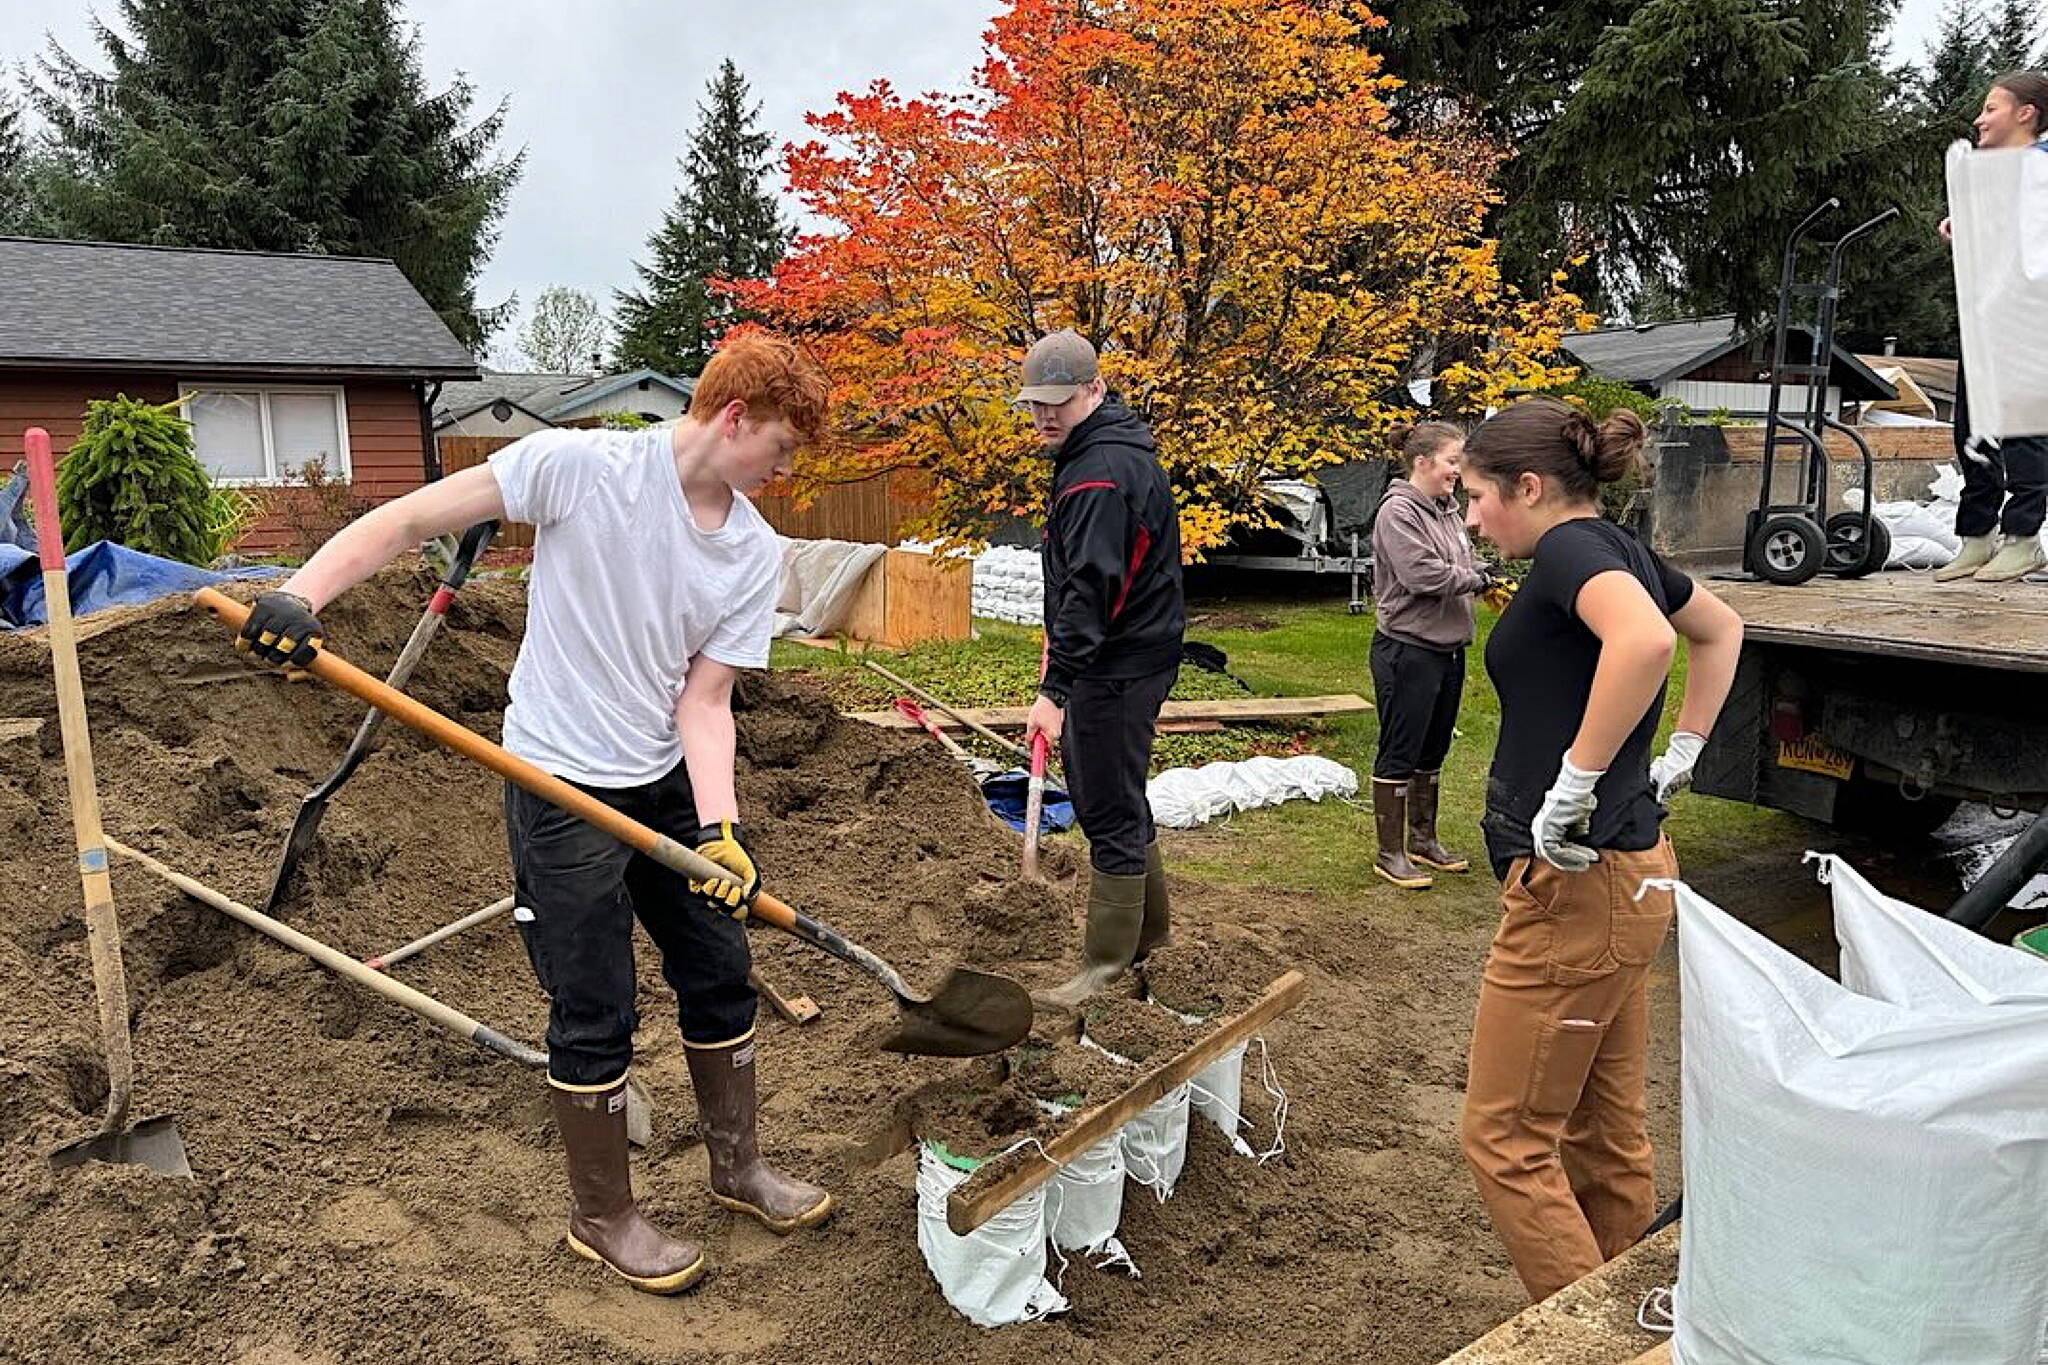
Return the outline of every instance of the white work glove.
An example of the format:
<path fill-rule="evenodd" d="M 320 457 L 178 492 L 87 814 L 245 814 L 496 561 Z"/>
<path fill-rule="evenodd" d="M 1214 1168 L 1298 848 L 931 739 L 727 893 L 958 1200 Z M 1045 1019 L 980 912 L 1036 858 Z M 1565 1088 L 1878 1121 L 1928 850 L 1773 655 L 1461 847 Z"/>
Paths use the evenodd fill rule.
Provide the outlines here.
<path fill-rule="evenodd" d="M 1678 731 L 1672 735 L 1665 751 L 1651 763 L 1649 773 L 1654 799 L 1661 805 L 1669 805 L 1671 800 L 1691 787 L 1695 765 L 1705 743 L 1705 738 L 1694 732 Z"/>
<path fill-rule="evenodd" d="M 1604 771 L 1583 771 L 1573 766 L 1568 755 L 1562 760 L 1559 773 L 1543 801 L 1530 829 L 1536 854 L 1551 865 L 1565 872 L 1583 872 L 1600 859 L 1597 851 L 1573 841 L 1589 836 L 1590 817 L 1597 805 L 1593 790 Z"/>

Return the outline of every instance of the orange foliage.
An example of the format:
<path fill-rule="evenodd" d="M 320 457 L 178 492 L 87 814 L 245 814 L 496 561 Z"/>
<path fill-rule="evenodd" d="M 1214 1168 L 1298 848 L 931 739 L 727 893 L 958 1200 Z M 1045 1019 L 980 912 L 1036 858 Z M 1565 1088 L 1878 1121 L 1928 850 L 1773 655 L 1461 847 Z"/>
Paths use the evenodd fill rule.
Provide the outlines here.
<path fill-rule="evenodd" d="M 819 484 L 910 466 L 933 476 L 928 530 L 970 538 L 1001 513 L 1036 514 L 1050 469 L 1010 400 L 1023 350 L 1040 334 L 1069 325 L 1096 341 L 1113 387 L 1151 419 L 1181 500 L 1184 542 L 1191 556 L 1223 544 L 1233 526 L 1262 522 L 1257 483 L 1375 454 L 1407 380 L 1433 373 L 1440 411 L 1476 413 L 1514 387 L 1543 387 L 1569 375 L 1549 367 L 1563 333 L 1585 323 L 1576 300 L 1561 291 L 1525 300 L 1504 286 L 1481 227 L 1502 153 L 1452 116 L 1419 131 L 1395 129 L 1368 34 L 1382 22 L 1349 0 L 1014 0 L 991 26 L 986 57 L 967 96 L 904 98 L 881 82 L 810 120 L 822 139 L 787 149 L 790 183 L 825 230 L 801 236 L 771 280 L 731 286 L 767 325 L 802 336 L 832 377 L 847 443 L 812 458 L 799 478 Z"/>

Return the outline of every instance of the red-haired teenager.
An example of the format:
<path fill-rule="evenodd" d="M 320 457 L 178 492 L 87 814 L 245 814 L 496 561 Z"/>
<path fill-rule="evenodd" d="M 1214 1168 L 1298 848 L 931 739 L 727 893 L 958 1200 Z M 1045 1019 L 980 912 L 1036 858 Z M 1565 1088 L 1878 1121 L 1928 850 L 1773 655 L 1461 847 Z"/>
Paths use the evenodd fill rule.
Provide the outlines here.
<path fill-rule="evenodd" d="M 821 432 L 828 392 L 824 376 L 789 342 L 756 332 L 732 339 L 706 366 L 685 421 L 642 432 L 558 429 L 529 435 L 474 466 L 380 506 L 343 529 L 277 591 L 258 598 L 238 645 L 269 665 L 305 664 L 324 633 L 316 612 L 411 546 L 490 518 L 536 527 L 526 632 L 511 677 L 503 740 L 507 749 L 730 870 L 729 879 L 691 882 L 524 790 L 508 785 L 503 806 L 524 939 L 550 1006 L 548 1088 L 572 1189 L 568 1245 L 649 1293 L 678 1293 L 705 1271 L 702 1247 L 663 1232 L 638 1212 L 628 1168 L 625 1090 L 637 1017 L 631 932 L 636 916 L 660 951 L 664 977 L 674 990 L 717 1201 L 783 1234 L 825 1220 L 833 1196 L 768 1165 L 756 1145 L 755 1010 L 743 916 L 761 880 L 737 821 L 731 693 L 738 670 L 766 666 L 780 569 L 778 540 L 747 497 L 790 469 L 795 451 Z"/>

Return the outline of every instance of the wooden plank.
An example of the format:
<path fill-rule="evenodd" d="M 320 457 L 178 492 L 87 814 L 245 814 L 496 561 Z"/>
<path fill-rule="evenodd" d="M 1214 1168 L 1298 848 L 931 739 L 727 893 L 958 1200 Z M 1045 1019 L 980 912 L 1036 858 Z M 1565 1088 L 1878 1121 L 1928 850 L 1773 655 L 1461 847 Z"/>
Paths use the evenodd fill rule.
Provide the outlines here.
<path fill-rule="evenodd" d="M 775 1013 L 789 1023 L 800 1026 L 816 1020 L 821 1014 L 820 1008 L 809 996 L 801 993 L 789 995 L 780 990 L 757 970 L 749 970 L 748 980 L 760 996 L 766 1000 Z"/>
<path fill-rule="evenodd" d="M 954 1235 L 966 1236 L 1006 1207 L 1045 1183 L 1069 1162 L 1103 1141 L 1135 1116 L 1298 1003 L 1306 992 L 1306 978 L 1299 970 L 1290 970 L 1272 983 L 1260 999 L 1174 1057 L 1149 1069 L 1135 1084 L 1114 1099 L 1081 1114 L 1050 1141 L 1024 1154 L 1020 1165 L 979 1191 L 972 1177 L 949 1196 L 947 1222 Z"/>
<path fill-rule="evenodd" d="M 1161 709 L 1161 722 L 1249 722 L 1306 718 L 1363 713 L 1375 710 L 1372 703 L 1354 693 L 1316 696 L 1179 701 L 1170 699 Z M 1023 730 L 1029 709 L 1022 707 L 962 709 L 959 715 L 995 730 Z M 916 724 L 892 710 L 849 713 L 849 718 L 889 729 L 915 729 Z M 940 713 L 929 712 L 943 729 L 962 732 L 969 727 Z"/>
<path fill-rule="evenodd" d="M 888 647 L 900 647 L 932 640 L 963 640 L 971 637 L 971 566 L 967 560 L 940 560 L 930 555 L 890 549 L 869 571 L 846 617 L 844 633 L 853 639 L 878 642 Z"/>
<path fill-rule="evenodd" d="M 1707 581 L 1706 586 L 1742 616 L 1748 640 L 1949 663 L 1956 662 L 2027 673 L 2048 673 L 2048 594 L 2038 584 L 1935 583 L 1928 573 L 1887 572 L 1852 581 L 1824 576 L 1793 588 L 1760 583 Z"/>
<path fill-rule="evenodd" d="M 1439 1365 L 1544 1365 L 1569 1359 L 1579 1365 L 1629 1365 L 1670 1359 L 1655 1352 L 1668 1349 L 1668 1341 L 1656 1344 L 1646 1356 L 1643 1348 L 1654 1336 L 1637 1324 L 1642 1284 L 1670 1284 L 1676 1276 L 1680 1229 L 1674 1222 L 1566 1288 L 1524 1310 L 1446 1358 Z"/>

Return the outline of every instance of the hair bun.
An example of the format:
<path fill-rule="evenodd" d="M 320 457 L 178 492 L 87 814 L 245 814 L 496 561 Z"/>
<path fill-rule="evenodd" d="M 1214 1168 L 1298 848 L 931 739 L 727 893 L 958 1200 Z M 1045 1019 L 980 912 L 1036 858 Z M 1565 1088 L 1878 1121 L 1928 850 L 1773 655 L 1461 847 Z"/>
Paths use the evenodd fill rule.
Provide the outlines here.
<path fill-rule="evenodd" d="M 1602 484 L 1618 482 L 1639 471 L 1648 435 L 1647 426 L 1637 412 L 1619 407 L 1597 428 L 1594 457 L 1591 466 L 1596 479 Z"/>
<path fill-rule="evenodd" d="M 1600 430 L 1585 409 L 1574 404 L 1569 406 L 1561 425 L 1561 436 L 1587 471 L 1596 471 L 1599 450 Z"/>
<path fill-rule="evenodd" d="M 1402 449 L 1416 430 L 1416 426 L 1412 421 L 1398 420 L 1389 425 L 1387 436 L 1388 443 L 1396 450 Z"/>

